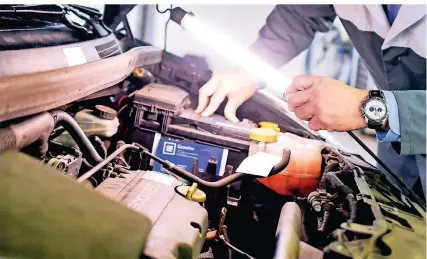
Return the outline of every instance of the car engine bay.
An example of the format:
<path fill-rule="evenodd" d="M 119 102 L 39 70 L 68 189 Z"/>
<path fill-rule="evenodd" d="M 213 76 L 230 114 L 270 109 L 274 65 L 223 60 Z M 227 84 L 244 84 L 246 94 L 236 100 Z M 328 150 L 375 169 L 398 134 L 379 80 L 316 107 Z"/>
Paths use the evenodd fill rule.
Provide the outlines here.
<path fill-rule="evenodd" d="M 425 205 L 410 191 L 358 155 L 344 152 L 291 118 L 280 106 L 280 100 L 275 100 L 261 91 L 239 108 L 237 116 L 242 120 L 237 123 L 228 122 L 223 115 L 224 103 L 212 117 L 203 117 L 195 113 L 198 90 L 213 74 L 198 57 L 180 57 L 156 49 L 136 39 L 129 41 L 129 34 L 107 31 L 106 35 L 84 42 L 99 41 L 108 37 L 106 49 L 117 47 L 120 51 L 111 56 L 100 57 L 83 65 L 43 68 L 21 74 L 16 72 L 22 61 L 18 59 L 5 63 L 6 57 L 26 52 L 35 57 L 45 55 L 36 51 L 42 49 L 0 50 L 1 67 L 8 65 L 14 69 L 0 73 L 0 157 L 13 150 L 38 161 L 47 170 L 52 170 L 148 218 L 152 224 L 142 252 L 145 258 L 372 258 L 425 258 Z M 236 172 L 246 159 L 266 152 L 280 158 L 265 177 Z M 85 54 L 93 51 L 86 47 Z"/>

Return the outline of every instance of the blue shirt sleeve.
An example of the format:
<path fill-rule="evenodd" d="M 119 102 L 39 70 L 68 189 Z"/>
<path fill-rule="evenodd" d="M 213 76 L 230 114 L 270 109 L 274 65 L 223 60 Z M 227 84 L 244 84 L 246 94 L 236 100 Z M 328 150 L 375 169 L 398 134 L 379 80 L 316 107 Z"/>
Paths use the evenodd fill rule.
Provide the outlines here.
<path fill-rule="evenodd" d="M 376 133 L 377 139 L 381 142 L 400 142 L 400 127 L 398 113 L 398 108 L 396 99 L 394 95 L 391 91 L 382 91 L 384 95 L 386 100 L 389 117 L 389 126 L 390 130 L 388 132 L 383 130 L 377 130 Z"/>

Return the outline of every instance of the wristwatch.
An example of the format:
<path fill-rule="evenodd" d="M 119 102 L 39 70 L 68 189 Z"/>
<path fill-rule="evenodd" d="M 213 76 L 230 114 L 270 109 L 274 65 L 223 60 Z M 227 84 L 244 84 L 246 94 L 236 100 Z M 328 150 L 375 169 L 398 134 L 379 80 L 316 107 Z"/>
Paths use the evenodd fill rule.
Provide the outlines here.
<path fill-rule="evenodd" d="M 361 107 L 361 111 L 366 121 L 368 128 L 374 129 L 376 130 L 384 128 L 388 119 L 388 112 L 385 98 L 383 92 L 378 90 L 369 90 L 369 97 L 362 103 Z"/>

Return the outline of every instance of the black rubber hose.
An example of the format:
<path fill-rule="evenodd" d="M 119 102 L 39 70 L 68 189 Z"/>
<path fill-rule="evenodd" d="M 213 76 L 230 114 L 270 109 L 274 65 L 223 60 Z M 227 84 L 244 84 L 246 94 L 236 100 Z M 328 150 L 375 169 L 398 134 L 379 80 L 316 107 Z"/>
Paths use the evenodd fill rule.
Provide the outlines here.
<path fill-rule="evenodd" d="M 78 124 L 69 114 L 63 111 L 54 111 L 50 112 L 54 119 L 56 123 L 64 128 L 71 136 L 81 150 L 83 155 L 87 159 L 90 164 L 96 164 L 102 162 L 103 160 Z"/>
<path fill-rule="evenodd" d="M 143 154 L 147 155 L 164 166 L 166 169 L 188 181 L 196 182 L 201 185 L 213 188 L 223 187 L 231 183 L 241 179 L 246 174 L 238 173 L 234 174 L 215 182 L 209 182 L 202 179 L 190 173 L 183 169 L 168 161 L 163 160 L 156 156 L 151 154 L 148 150 L 141 150 Z M 100 163 L 93 168 L 77 179 L 77 182 L 82 182 L 86 180 L 98 171 L 116 157 L 120 154 L 127 149 L 140 149 L 139 145 L 125 144 L 119 148 Z"/>
<path fill-rule="evenodd" d="M 323 222 L 322 223 L 319 229 L 319 231 L 325 231 L 326 227 L 330 217 L 332 211 L 334 207 L 332 203 L 326 203 L 324 206 Z"/>
<path fill-rule="evenodd" d="M 357 214 L 357 202 L 353 194 L 348 194 L 346 198 L 349 203 L 350 211 L 350 217 L 349 222 L 352 223 L 355 221 Z"/>
<path fill-rule="evenodd" d="M 329 147 L 325 148 L 325 151 L 327 151 L 336 155 L 342 160 L 345 165 L 345 170 L 352 169 L 350 170 L 354 169 L 354 165 L 349 162 L 338 150 L 331 148 L 327 148 Z"/>
<path fill-rule="evenodd" d="M 166 160 L 164 160 L 150 153 L 150 151 L 140 145 L 136 144 L 125 144 L 121 146 L 104 160 L 103 160 L 93 168 L 77 179 L 77 182 L 83 182 L 94 174 L 113 159 L 119 155 L 127 149 L 138 149 L 145 155 L 158 162 L 166 169 L 188 181 L 192 181 L 204 186 L 212 188 L 217 188 L 226 186 L 236 181 L 241 180 L 245 177 L 254 177 L 241 173 L 236 173 L 226 177 L 218 181 L 212 182 L 206 181 L 188 172 L 184 169 Z M 270 175 L 276 174 L 280 172 L 288 165 L 290 158 L 291 152 L 288 150 L 284 150 L 283 154 L 282 159 L 278 164 L 271 169 Z"/>
<path fill-rule="evenodd" d="M 288 165 L 290 160 L 291 152 L 289 149 L 284 149 L 282 154 L 282 158 L 280 162 L 272 168 L 268 176 L 272 176 L 277 174 L 283 171 Z"/>
<path fill-rule="evenodd" d="M 326 177 L 329 172 L 336 167 L 340 165 L 339 164 L 338 162 L 334 162 L 327 165 L 324 170 L 319 184 L 319 188 L 323 190 L 326 190 Z"/>
<path fill-rule="evenodd" d="M 214 182 L 210 182 L 202 179 L 190 173 L 183 169 L 168 161 L 165 161 L 157 157 L 150 157 L 154 160 L 158 162 L 163 165 L 166 169 L 188 181 L 192 182 L 196 182 L 201 185 L 212 188 L 217 188 L 226 186 L 232 183 L 242 179 L 246 176 L 249 176 L 242 173 L 236 173 Z"/>
<path fill-rule="evenodd" d="M 162 159 L 144 150 L 144 153 L 154 160 L 160 163 L 164 167 L 168 170 L 177 175 L 188 181 L 192 181 L 196 182 L 201 185 L 212 188 L 216 188 L 223 187 L 239 180 L 245 177 L 249 177 L 251 176 L 241 173 L 236 173 L 226 177 L 218 181 L 212 182 L 206 181 L 192 174 L 170 162 L 166 160 L 162 160 Z M 275 165 L 268 176 L 274 175 L 280 172 L 288 165 L 290 158 L 291 154 L 289 150 L 284 150 L 283 156 L 281 161 L 276 166 Z"/>
<path fill-rule="evenodd" d="M 356 219 L 357 213 L 357 205 L 356 200 L 354 196 L 354 194 L 351 188 L 346 185 L 337 177 L 335 173 L 329 172 L 331 173 L 327 173 L 327 179 L 331 184 L 334 187 L 338 189 L 341 193 L 345 195 L 347 200 L 349 204 L 350 212 L 350 217 L 349 222 L 352 223 Z"/>
<path fill-rule="evenodd" d="M 58 137 L 64 132 L 65 132 L 65 129 L 61 126 L 59 126 L 54 129 L 49 137 L 49 140 L 52 140 Z"/>

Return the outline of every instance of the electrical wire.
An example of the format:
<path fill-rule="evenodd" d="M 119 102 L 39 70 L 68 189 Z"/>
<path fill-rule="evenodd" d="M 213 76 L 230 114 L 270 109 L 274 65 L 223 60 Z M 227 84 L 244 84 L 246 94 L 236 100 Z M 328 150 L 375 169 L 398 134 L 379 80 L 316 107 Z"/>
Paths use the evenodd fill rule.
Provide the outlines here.
<path fill-rule="evenodd" d="M 167 34 L 168 26 L 171 20 L 171 16 L 169 16 L 169 17 L 165 24 L 164 31 L 164 46 L 163 50 L 166 51 L 167 47 Z M 159 6 L 160 5 L 156 4 L 156 11 L 161 14 L 163 14 L 169 11 L 171 12 L 173 7 L 171 3 L 169 7 L 170 8 L 165 9 L 164 11 L 160 11 Z"/>
<path fill-rule="evenodd" d="M 371 149 L 365 145 L 353 132 L 349 131 L 346 132 L 366 151 L 371 157 L 375 159 L 377 163 L 387 171 L 392 178 L 406 188 L 411 195 L 416 199 L 418 204 L 424 209 L 422 210 L 426 210 L 426 205 L 424 201 L 417 195 L 413 192 L 413 190 L 406 187 L 406 186 L 380 158 L 370 150 Z"/>
<path fill-rule="evenodd" d="M 224 238 L 226 242 L 230 243 L 230 240 L 228 234 L 227 227 L 225 224 L 223 227 L 223 232 Z M 231 259 L 232 259 L 232 251 L 233 251 L 229 246 L 228 251 L 229 249 L 228 258 Z"/>
<path fill-rule="evenodd" d="M 250 259 L 255 259 L 255 258 L 246 253 L 232 245 L 224 239 L 222 240 L 225 245 L 229 248 L 238 253 L 245 256 Z"/>
<path fill-rule="evenodd" d="M 167 40 L 168 30 L 168 26 L 171 20 L 171 19 L 170 15 L 169 17 L 165 24 L 164 33 L 164 49 L 162 50 L 166 51 L 167 47 Z M 172 10 L 173 7 L 171 3 L 170 6 L 169 10 Z"/>
<path fill-rule="evenodd" d="M 163 50 L 166 51 L 167 47 L 167 36 L 168 26 L 171 20 L 171 16 L 169 16 L 169 17 L 165 24 L 164 31 L 164 46 Z M 160 5 L 156 4 L 156 10 L 158 13 L 163 14 L 169 11 L 171 12 L 173 8 L 172 4 L 169 5 L 171 6 L 163 11 L 160 11 L 159 6 Z"/>
<path fill-rule="evenodd" d="M 159 6 L 159 4 L 156 4 L 156 11 L 160 13 L 161 14 L 163 14 L 167 12 L 167 11 L 171 11 L 172 9 L 173 8 L 168 8 L 163 11 L 160 11 Z M 171 4 L 170 6 L 172 6 Z"/>
<path fill-rule="evenodd" d="M 167 47 L 167 36 L 168 26 L 171 20 L 169 17 L 168 20 L 166 22 L 164 32 L 164 46 L 163 50 L 166 51 Z"/>

